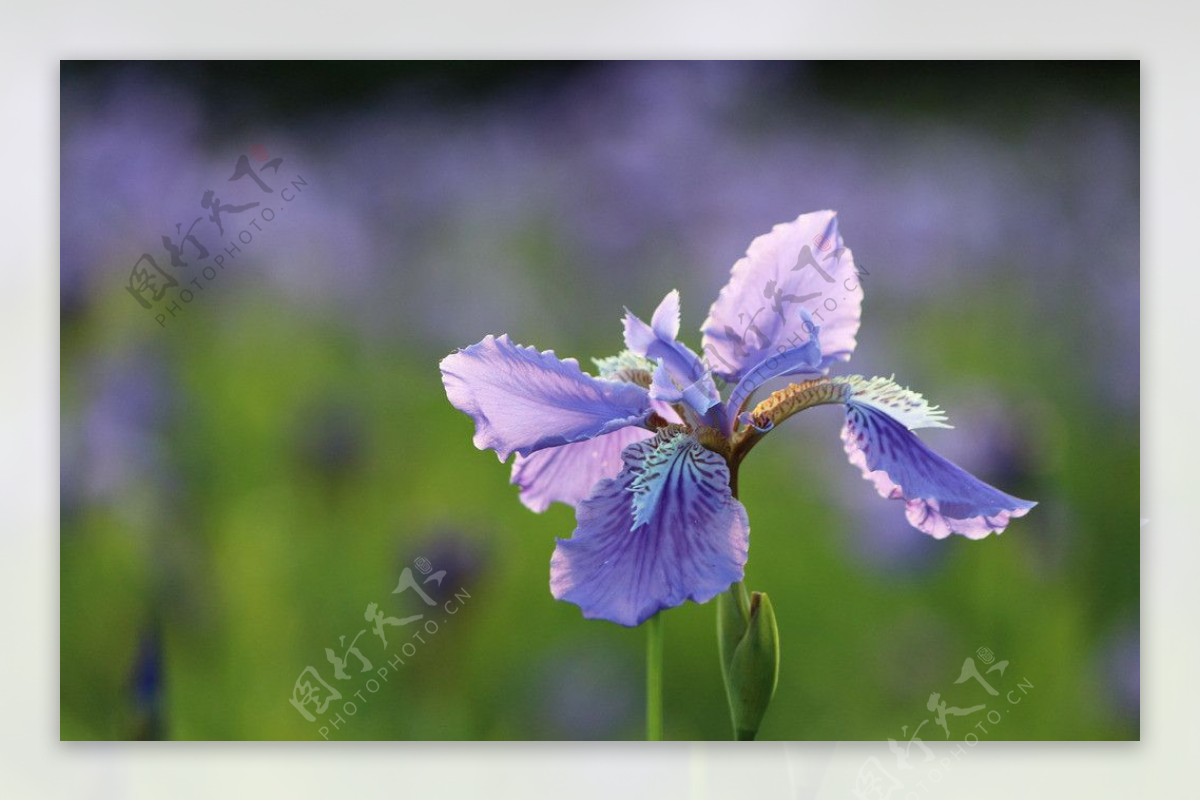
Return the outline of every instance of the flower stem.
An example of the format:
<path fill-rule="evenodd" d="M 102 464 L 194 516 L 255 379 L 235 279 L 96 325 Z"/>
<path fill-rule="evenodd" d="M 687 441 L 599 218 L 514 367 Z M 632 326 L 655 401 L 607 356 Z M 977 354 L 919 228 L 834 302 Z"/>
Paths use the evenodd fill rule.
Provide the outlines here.
<path fill-rule="evenodd" d="M 661 614 L 656 614 L 647 621 L 647 659 L 646 712 L 647 740 L 661 741 L 663 737 L 663 645 Z"/>
<path fill-rule="evenodd" d="M 749 597 L 743 580 L 732 583 L 728 591 L 735 599 L 744 621 L 749 619 Z M 740 461 L 729 462 L 730 485 L 732 497 L 737 500 L 739 486 L 738 482 Z"/>

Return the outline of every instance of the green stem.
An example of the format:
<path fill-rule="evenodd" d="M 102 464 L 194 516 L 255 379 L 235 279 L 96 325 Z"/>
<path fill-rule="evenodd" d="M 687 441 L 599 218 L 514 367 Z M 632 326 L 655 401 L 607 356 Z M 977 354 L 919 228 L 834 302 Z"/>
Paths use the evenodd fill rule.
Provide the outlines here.
<path fill-rule="evenodd" d="M 647 709 L 646 714 L 647 740 L 658 741 L 663 740 L 663 641 L 661 615 L 657 613 L 647 621 L 647 680 L 646 691 Z"/>
<path fill-rule="evenodd" d="M 722 614 L 718 612 L 718 640 L 722 648 L 729 647 L 729 651 L 722 650 L 720 655 L 722 674 L 730 707 L 735 739 L 754 739 L 744 737 L 738 728 L 736 716 L 734 712 L 734 699 L 730 685 L 729 665 L 728 661 L 731 657 L 733 648 L 748 624 L 750 615 L 750 601 L 744 579 L 730 585 L 728 592 L 736 604 L 738 621 L 722 622 Z M 739 487 L 738 483 L 740 462 L 740 458 L 734 458 L 728 461 L 731 493 L 733 498 L 737 499 Z M 732 626 L 733 631 L 722 631 L 722 626 Z"/>
<path fill-rule="evenodd" d="M 749 620 L 749 597 L 743 580 L 732 584 L 728 591 L 736 600 L 744 622 Z M 737 500 L 739 488 L 739 474 L 740 460 L 735 460 L 729 463 L 730 485 L 732 497 Z"/>

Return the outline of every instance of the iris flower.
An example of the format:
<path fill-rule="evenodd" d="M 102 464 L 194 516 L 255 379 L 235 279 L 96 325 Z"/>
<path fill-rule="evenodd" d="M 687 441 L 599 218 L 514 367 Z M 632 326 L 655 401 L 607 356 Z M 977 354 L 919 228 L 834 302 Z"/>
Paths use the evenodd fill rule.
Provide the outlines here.
<path fill-rule="evenodd" d="M 623 321 L 625 351 L 595 362 L 595 375 L 583 371 L 577 361 L 491 335 L 442 359 L 440 367 L 449 402 L 474 419 L 476 447 L 495 451 L 502 463 L 515 453 L 511 477 L 525 506 L 539 513 L 555 501 L 575 506 L 577 526 L 569 539 L 558 539 L 551 561 L 550 586 L 553 597 L 579 605 L 584 615 L 632 627 L 686 600 L 704 603 L 742 580 L 749 547 L 749 519 L 736 493 L 737 468 L 750 449 L 785 418 L 818 404 L 842 404 L 846 412 L 841 437 L 848 459 L 884 498 L 900 501 L 911 526 L 940 540 L 955 532 L 975 540 L 1000 531 L 1035 505 L 995 489 L 932 451 L 912 431 L 947 426 L 944 412 L 888 377 L 829 376 L 832 366 L 849 359 L 856 345 L 863 293 L 852 252 L 842 244 L 835 211 L 804 214 L 755 239 L 733 269 L 701 329 L 703 358 L 679 340 L 679 294 L 668 292 L 647 323 L 627 310 Z M 752 397 L 767 383 L 784 377 L 793 382 L 752 406 Z"/>

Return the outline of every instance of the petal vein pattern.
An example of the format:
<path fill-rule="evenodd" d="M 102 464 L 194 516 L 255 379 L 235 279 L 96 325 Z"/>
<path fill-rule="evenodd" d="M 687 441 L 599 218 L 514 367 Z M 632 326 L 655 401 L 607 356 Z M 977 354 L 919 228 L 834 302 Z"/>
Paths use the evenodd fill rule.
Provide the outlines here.
<path fill-rule="evenodd" d="M 690 600 L 703 604 L 741 578 L 748 551 L 749 522 L 744 507 L 731 494 L 724 460 L 686 434 L 664 434 L 628 446 L 623 455 L 625 467 L 616 478 L 600 482 L 592 496 L 577 506 L 577 527 L 571 539 L 559 540 L 551 564 L 551 592 L 556 598 L 578 604 L 586 617 L 607 619 L 627 626 L 636 626 L 655 613 Z"/>

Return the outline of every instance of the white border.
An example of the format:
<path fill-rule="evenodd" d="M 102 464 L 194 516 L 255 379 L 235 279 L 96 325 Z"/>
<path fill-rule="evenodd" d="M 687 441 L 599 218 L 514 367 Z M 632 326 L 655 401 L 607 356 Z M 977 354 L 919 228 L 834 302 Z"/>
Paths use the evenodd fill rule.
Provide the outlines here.
<path fill-rule="evenodd" d="M 398 2 L 310 5 L 209 0 L 188 4 L 8 4 L 0 30 L 4 170 L 0 198 L 6 292 L 0 293 L 4 390 L 0 393 L 5 501 L 0 539 L 0 710 L 0 794 L 38 796 L 206 796 L 765 797 L 849 796 L 861 761 L 879 748 L 865 744 L 311 744 L 59 744 L 57 737 L 58 328 L 57 319 L 58 58 L 99 57 L 597 57 L 1141 58 L 1143 66 L 1143 300 L 1145 512 L 1143 560 L 1143 743 L 984 743 L 930 792 L 939 797 L 1156 797 L 1200 794 L 1195 756 L 1200 753 L 1197 624 L 1200 584 L 1195 575 L 1200 538 L 1188 513 L 1197 417 L 1188 409 L 1197 395 L 1193 350 L 1197 267 L 1190 241 L 1197 226 L 1198 160 L 1197 7 L 1177 4 L 1011 2 L 971 6 L 952 2 L 690 3 L 448 2 L 405 6 Z"/>

